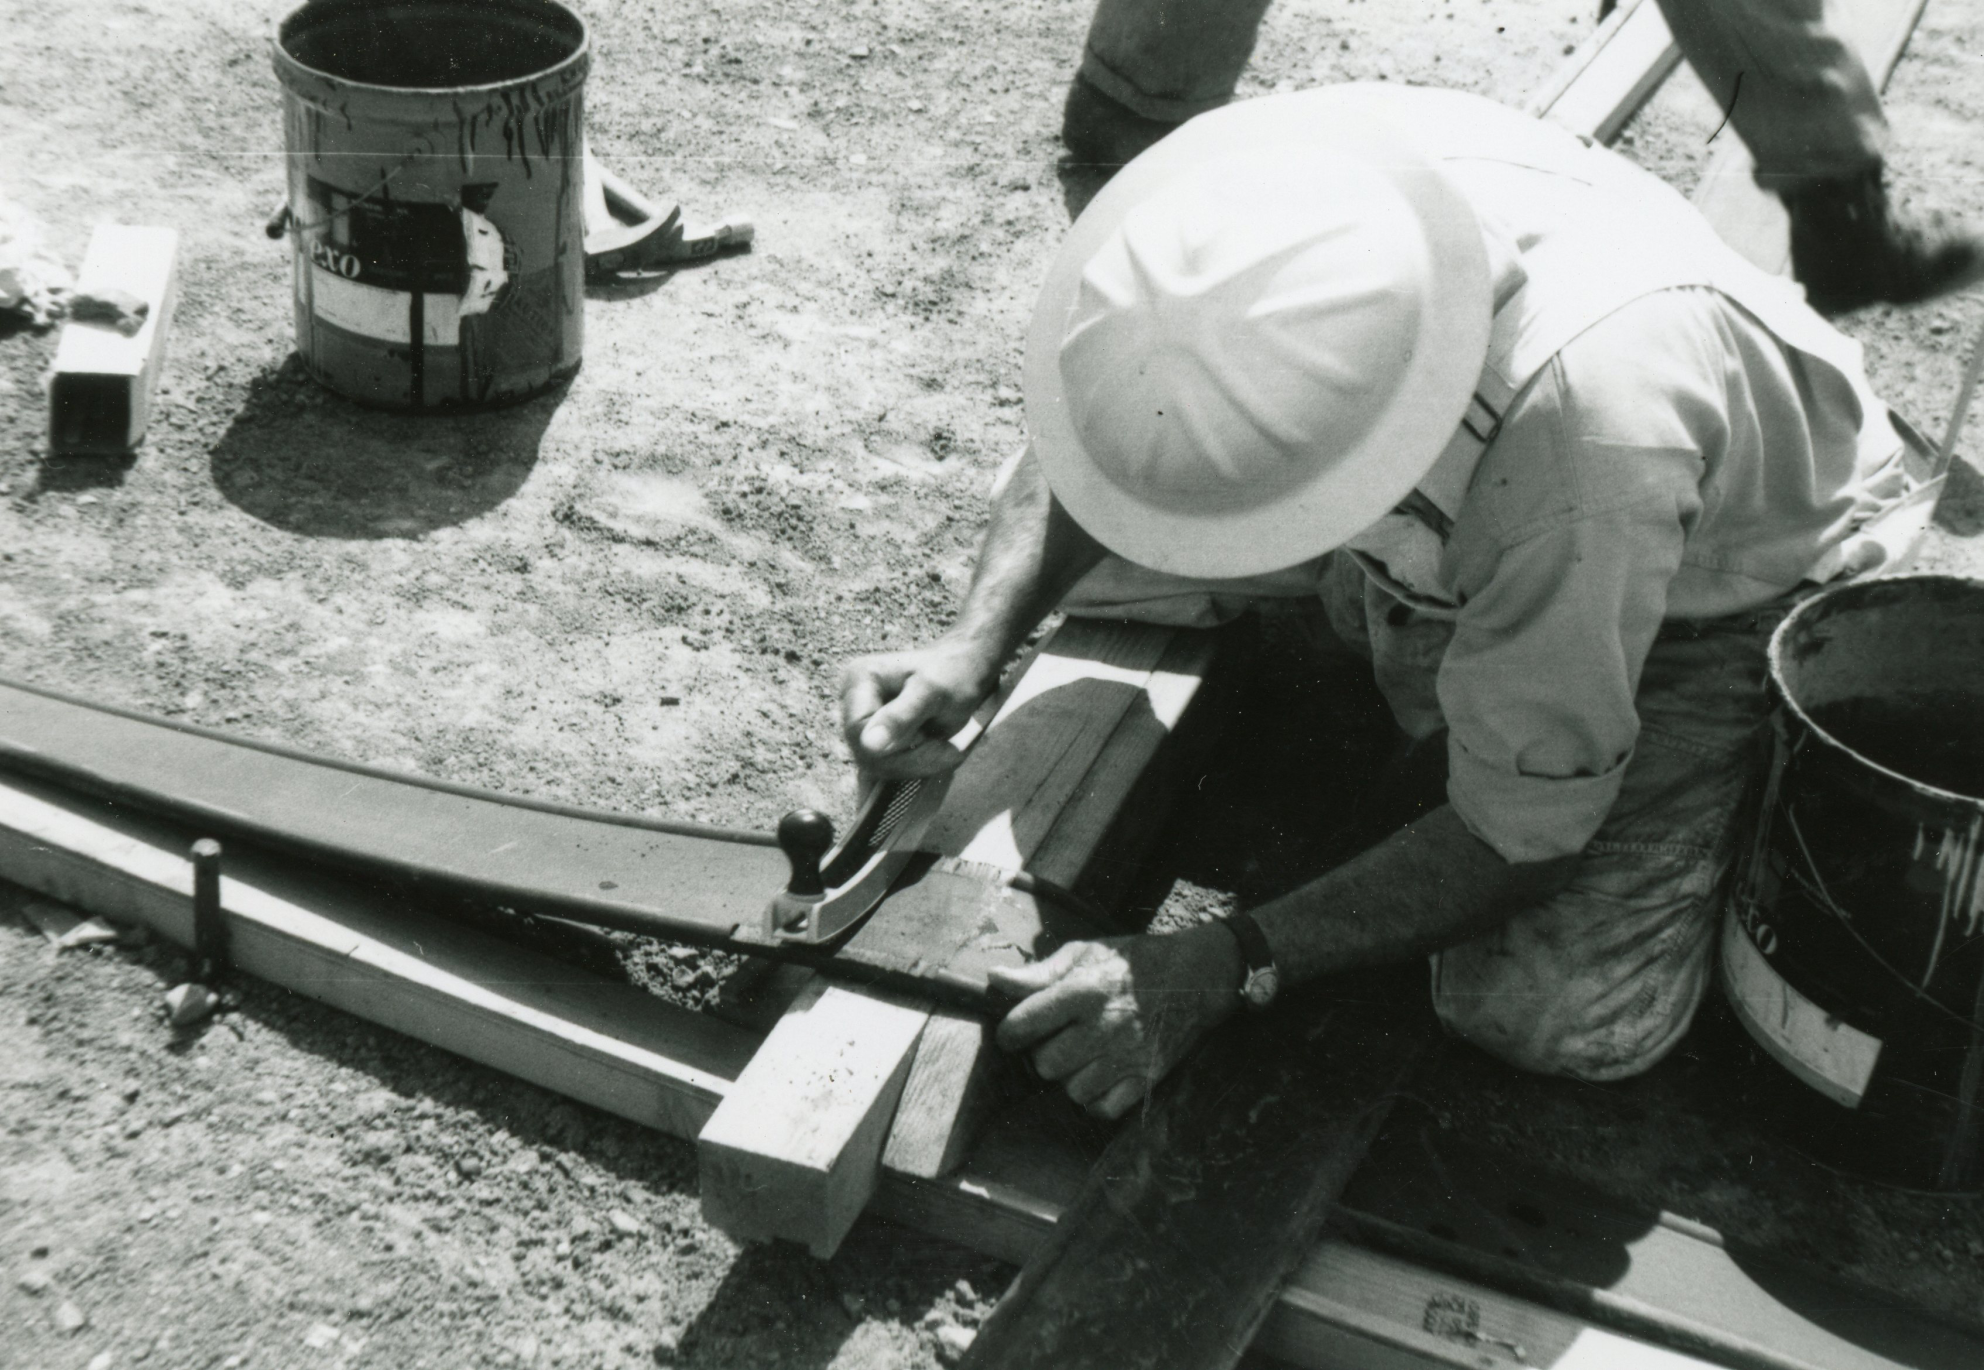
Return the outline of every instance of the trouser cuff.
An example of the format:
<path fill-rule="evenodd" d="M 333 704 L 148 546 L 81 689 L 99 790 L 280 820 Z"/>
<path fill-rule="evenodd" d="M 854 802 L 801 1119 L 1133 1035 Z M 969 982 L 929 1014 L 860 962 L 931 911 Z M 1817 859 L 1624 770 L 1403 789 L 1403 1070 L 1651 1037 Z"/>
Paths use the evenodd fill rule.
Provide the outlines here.
<path fill-rule="evenodd" d="M 1172 123 L 1178 123 L 1231 102 L 1233 89 L 1199 98 L 1155 96 L 1142 91 L 1126 77 L 1112 69 L 1092 48 L 1086 48 L 1079 69 L 1079 76 L 1104 94 L 1143 118 Z"/>

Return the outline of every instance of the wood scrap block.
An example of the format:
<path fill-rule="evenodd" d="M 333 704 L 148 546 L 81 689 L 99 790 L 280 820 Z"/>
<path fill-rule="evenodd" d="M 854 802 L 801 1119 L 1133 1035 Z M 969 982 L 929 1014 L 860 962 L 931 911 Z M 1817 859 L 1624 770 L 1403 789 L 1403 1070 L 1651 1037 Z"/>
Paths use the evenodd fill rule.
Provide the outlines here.
<path fill-rule="evenodd" d="M 957 783 L 925 848 L 1007 869 L 1023 869 L 1065 887 L 1080 885 L 1108 906 L 1123 893 L 1126 875 L 1145 855 L 1169 809 L 1159 791 L 1166 748 L 1197 699 L 1220 646 L 1217 634 L 1093 620 L 1070 620 L 1061 627 L 1016 683 Z M 886 1166 L 912 1176 L 941 1176 L 960 1163 L 986 1107 L 1012 1085 L 1015 1066 L 1000 1056 L 982 1019 L 952 1018 L 928 1034 L 885 1155 Z M 978 910 L 952 909 L 949 922 L 965 935 L 948 939 L 962 958 L 948 967 L 956 977 L 976 984 L 987 961 L 982 928 L 1002 925 L 996 940 L 1037 956 L 1072 936 L 1098 935 L 1108 929 L 1078 926 L 1067 912 L 1003 890 Z M 932 956 L 946 945 L 945 936 L 918 930 L 912 944 L 891 947 L 890 938 L 932 911 L 908 903 L 942 897 L 927 885 L 858 933 L 848 950 L 853 957 Z M 1012 916 L 1029 912 L 1028 931 L 1005 928 Z"/>
<path fill-rule="evenodd" d="M 1150 683 L 1176 630 L 1116 621 L 1069 619 L 1058 628 L 1016 678 L 987 729 L 959 771 L 922 844 L 925 851 L 1012 869 L 1023 869 L 1054 827 L 1105 749 L 1121 720 L 1134 708 L 1150 708 Z"/>
<path fill-rule="evenodd" d="M 1254 638 L 1230 628 L 1223 633 L 1179 632 L 1171 634 L 1144 687 L 1145 701 L 1127 710 L 1051 827 L 1026 862 L 1028 872 L 1085 895 L 1113 914 L 1171 814 L 1171 800 L 1183 767 L 1204 754 L 1217 737 L 1216 687 L 1246 674 Z"/>
<path fill-rule="evenodd" d="M 783 1238 L 799 1241 L 821 1259 L 833 1254 L 874 1191 L 884 1144 L 928 1011 L 892 997 L 854 991 L 817 978 L 793 1001 L 698 1136 L 703 1216 L 740 1240 Z"/>
<path fill-rule="evenodd" d="M 61 330 L 49 390 L 50 451 L 60 455 L 122 456 L 137 446 L 146 433 L 177 293 L 177 232 L 166 228 L 102 224 L 94 232 L 76 283 L 78 296 L 127 297 L 143 307 L 142 325 L 130 333 L 110 322 L 71 319 Z"/>

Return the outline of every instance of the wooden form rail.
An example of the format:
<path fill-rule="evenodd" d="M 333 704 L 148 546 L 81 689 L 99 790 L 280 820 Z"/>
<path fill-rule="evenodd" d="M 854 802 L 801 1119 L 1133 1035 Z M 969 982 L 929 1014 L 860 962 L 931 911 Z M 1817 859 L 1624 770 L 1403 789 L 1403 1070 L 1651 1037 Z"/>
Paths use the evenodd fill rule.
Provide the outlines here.
<path fill-rule="evenodd" d="M 674 1006 L 330 876 L 238 848 L 227 853 L 220 903 L 240 970 L 607 1111 L 681 1138 L 695 1138 L 735 1084 L 762 1040 L 753 1032 Z M 1557 1370 L 1679 1370 L 1709 1362 L 1623 1335 L 1593 1320 L 1507 1294 L 1482 1281 L 1380 1253 L 1338 1234 L 1326 1236 L 1292 1273 L 1256 1339 L 1257 1348 L 1310 1370 L 1395 1367 L 1497 1370 L 1502 1366 L 1549 1364 Z M 41 894 L 191 945 L 192 832 L 29 782 L 0 783 L 0 874 Z M 1023 1262 L 1054 1226 L 1088 1171 L 1089 1153 L 1023 1109 L 991 1126 L 962 1168 L 938 1179 L 886 1172 L 871 1211 L 1008 1261 Z M 1894 1364 L 1786 1310 L 1712 1239 L 1688 1223 L 1654 1225 L 1629 1245 L 1625 1276 L 1605 1296 L 1644 1327 L 1672 1317 L 1727 1330 L 1727 1337 L 1798 1349 L 1770 1363 L 1786 1370 L 1886 1370 Z"/>

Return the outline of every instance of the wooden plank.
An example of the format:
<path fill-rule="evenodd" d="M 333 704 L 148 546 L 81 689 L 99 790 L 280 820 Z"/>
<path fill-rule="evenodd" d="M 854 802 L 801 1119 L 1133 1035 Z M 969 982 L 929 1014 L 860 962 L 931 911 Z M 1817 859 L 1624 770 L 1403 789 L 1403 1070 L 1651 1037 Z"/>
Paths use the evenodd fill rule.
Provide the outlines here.
<path fill-rule="evenodd" d="M 881 1161 L 884 1168 L 913 1176 L 934 1177 L 949 1173 L 962 1162 L 979 1127 L 1000 1091 L 1003 1072 L 990 1037 L 991 1027 L 979 1016 L 940 1010 L 930 1014 L 898 1104 Z"/>
<path fill-rule="evenodd" d="M 1677 1350 L 1630 1338 L 1570 1315 L 1510 1296 L 1498 1289 L 1359 1247 L 1337 1238 L 1325 1238 L 1305 1259 L 1253 1345 L 1259 1351 L 1300 1365 L 1325 1365 L 1350 1370 L 1438 1366 L 1464 1370 L 1498 1370 L 1502 1367 L 1547 1366 L 1554 1370 L 1694 1370 L 1714 1363 Z"/>
<path fill-rule="evenodd" d="M 1062 805 L 1055 821 L 1027 859 L 1026 870 L 1070 889 L 1079 887 L 1108 907 L 1116 882 L 1098 877 L 1097 866 L 1107 863 L 1114 874 L 1141 862 L 1142 852 L 1128 853 L 1132 835 L 1124 830 L 1125 807 L 1134 795 L 1140 799 L 1139 812 L 1130 816 L 1139 832 L 1154 837 L 1164 817 L 1157 807 L 1164 790 L 1152 783 L 1150 764 L 1175 738 L 1189 710 L 1197 706 L 1218 654 L 1231 655 L 1232 647 L 1212 633 L 1172 633 L 1143 686 L 1144 700 L 1125 710 L 1092 764 Z"/>
<path fill-rule="evenodd" d="M 1098 709 L 1056 752 L 1046 740 L 1033 754 L 1054 756 L 1050 770 L 1065 781 L 1074 769 L 1068 760 L 1086 760 L 1078 778 L 1061 789 L 1042 782 L 1014 788 L 1025 792 L 1017 816 L 1003 809 L 968 835 L 955 829 L 960 856 L 987 851 L 986 833 L 995 833 L 1028 872 L 1068 888 L 1082 885 L 1108 908 L 1121 893 L 1123 873 L 1140 861 L 1165 815 L 1160 775 L 1154 766 L 1201 695 L 1220 645 L 1217 635 L 1073 620 L 1057 631 L 1049 671 L 1074 684 L 1066 665 L 1084 651 L 1093 664 L 1149 666 L 1124 680 L 1123 707 Z M 997 1053 L 983 1019 L 964 1015 L 935 1015 L 920 1052 L 884 1157 L 884 1165 L 907 1174 L 933 1178 L 960 1163 L 985 1109 L 1011 1086 L 1015 1066 Z M 1016 689 L 1001 710 L 1001 718 L 1018 719 L 1030 698 L 1046 703 L 1037 681 L 1028 697 Z M 1036 813 L 1050 802 L 1054 818 L 1025 851 Z M 1089 755 L 1104 718 L 1115 720 Z M 1055 937 L 1055 918 L 1042 917 L 1043 931 Z"/>
<path fill-rule="evenodd" d="M 1692 200 L 1726 241 L 1759 267 L 1776 275 L 1790 270 L 1789 219 L 1779 198 L 1754 183 L 1755 160 L 1732 129 L 1725 128 L 1718 139 L 1722 144 L 1705 171 Z M 1884 88 L 1902 54 L 1925 7 L 1927 0 L 1848 0 L 1840 7 L 1847 39 L 1863 59 L 1877 88 Z"/>
<path fill-rule="evenodd" d="M 1120 1132 L 1091 1171 L 1088 1181 L 984 1325 L 963 1363 L 970 1370 L 1021 1370 L 1050 1365 L 1060 1370 L 1192 1370 L 1235 1365 L 1272 1307 L 1285 1274 L 1313 1244 L 1339 1191 L 1349 1179 L 1406 1074 L 1437 1034 L 1428 1004 L 1385 983 L 1375 997 L 1352 999 L 1348 983 L 1334 982 L 1274 1013 L 1229 1021 L 1175 1071 L 1149 1106 Z"/>
<path fill-rule="evenodd" d="M 1343 1231 L 1367 1246 L 1423 1267 L 1479 1280 L 1543 1306 L 1722 1362 L 1765 1370 L 1889 1370 L 1898 1363 L 1919 1370 L 1966 1370 L 1984 1362 L 1976 1327 L 1957 1327 L 1886 1299 L 1853 1290 L 1822 1273 L 1773 1253 L 1728 1242 L 1705 1226 L 1620 1199 L 1519 1156 L 1471 1144 L 1440 1126 L 1423 1107 L 1402 1108 L 1344 1196 Z"/>
<path fill-rule="evenodd" d="M 1609 146 L 1682 59 L 1655 0 L 1628 0 L 1605 21 L 1527 104 L 1528 111 Z"/>
<path fill-rule="evenodd" d="M 1106 620 L 1069 619 L 1059 627 L 1013 684 L 987 730 L 961 769 L 922 844 L 924 850 L 1015 870 L 1025 868 L 1104 753 L 1123 718 L 1134 708 L 1172 709 L 1171 693 L 1189 700 L 1191 683 L 1165 679 L 1166 700 L 1152 699 L 1151 683 L 1175 630 Z"/>
<path fill-rule="evenodd" d="M 785 877 L 787 864 L 769 835 L 550 803 L 366 766 L 84 700 L 20 682 L 0 681 L 0 763 L 6 771 L 58 784 L 195 828 L 223 841 L 240 841 L 353 873 L 358 879 L 407 881 L 481 907 L 508 907 L 657 937 L 723 945 L 740 925 L 760 921 L 770 894 Z"/>
<path fill-rule="evenodd" d="M 692 1137 L 750 1058 L 754 1036 L 626 985 L 586 975 L 423 910 L 237 846 L 226 853 L 221 891 L 232 963 L 245 972 L 638 1122 Z M 29 782 L 0 783 L 0 875 L 47 896 L 119 921 L 140 924 L 186 947 L 192 943 L 190 842 L 199 834 Z"/>
<path fill-rule="evenodd" d="M 738 1239 L 784 1238 L 800 1241 L 822 1260 L 831 1256 L 872 1195 L 891 1118 L 909 1071 L 911 1055 L 929 1014 L 920 1007 L 871 993 L 858 993 L 816 978 L 784 1014 L 697 1137 L 703 1212 L 707 1219 Z"/>

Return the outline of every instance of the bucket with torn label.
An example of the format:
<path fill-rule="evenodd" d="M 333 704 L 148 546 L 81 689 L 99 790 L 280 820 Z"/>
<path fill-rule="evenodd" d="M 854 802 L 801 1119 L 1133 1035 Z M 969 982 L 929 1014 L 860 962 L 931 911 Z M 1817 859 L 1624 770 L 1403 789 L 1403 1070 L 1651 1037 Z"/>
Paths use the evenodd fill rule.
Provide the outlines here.
<path fill-rule="evenodd" d="M 1940 576 L 1902 576 L 1847 585 L 1809 599 L 1790 614 L 1773 637 L 1770 659 L 1778 735 L 1761 820 L 1723 932 L 1722 982 L 1737 1016 L 1760 1047 L 1806 1087 L 1764 1087 L 1772 1121 L 1809 1155 L 1884 1182 L 1923 1190 L 1972 1191 L 1984 1186 L 1984 721 L 1984 582 Z"/>
<path fill-rule="evenodd" d="M 273 63 L 282 86 L 298 352 L 311 373 L 333 390 L 367 403 L 407 410 L 490 405 L 524 398 L 570 377 L 581 361 L 583 296 L 582 89 L 589 63 L 589 37 L 580 17 L 551 0 L 311 0 L 277 24 Z"/>

